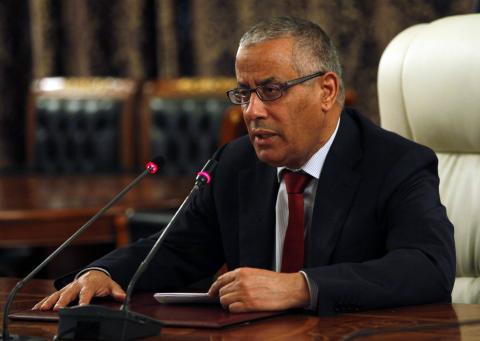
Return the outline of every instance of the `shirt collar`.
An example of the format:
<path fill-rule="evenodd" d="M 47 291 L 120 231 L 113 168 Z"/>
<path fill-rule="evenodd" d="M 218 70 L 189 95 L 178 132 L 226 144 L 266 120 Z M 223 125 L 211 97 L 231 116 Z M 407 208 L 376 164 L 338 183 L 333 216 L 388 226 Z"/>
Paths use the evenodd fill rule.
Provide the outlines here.
<path fill-rule="evenodd" d="M 318 180 L 325 161 L 327 155 L 337 133 L 339 127 L 340 119 L 338 119 L 337 124 L 335 130 L 326 143 L 318 150 L 312 156 L 303 166 L 298 169 L 290 169 L 286 167 L 277 167 L 277 178 L 280 183 L 281 181 L 281 173 L 284 169 L 288 169 L 294 171 L 302 171 L 308 174 L 314 178 Z"/>

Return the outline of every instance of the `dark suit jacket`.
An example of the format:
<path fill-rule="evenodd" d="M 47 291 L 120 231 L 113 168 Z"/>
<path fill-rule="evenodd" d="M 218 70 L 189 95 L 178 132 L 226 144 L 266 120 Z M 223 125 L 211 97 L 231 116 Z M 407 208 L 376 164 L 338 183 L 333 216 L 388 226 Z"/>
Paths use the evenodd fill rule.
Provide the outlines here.
<path fill-rule="evenodd" d="M 455 257 L 453 228 L 439 199 L 436 155 L 431 150 L 379 128 L 353 110 L 347 108 L 342 114 L 338 132 L 325 161 L 319 180 L 311 227 L 306 236 L 305 272 L 318 286 L 318 314 L 323 315 L 339 312 L 442 301 L 449 301 L 455 274 Z M 248 139 L 243 137 L 227 145 L 220 157 L 212 185 L 198 193 L 139 282 L 138 289 L 151 290 L 162 290 L 181 287 L 215 272 L 225 261 L 229 269 L 248 267 L 272 269 L 274 257 L 275 223 L 275 204 L 278 187 L 275 168 L 259 161 Z M 154 242 L 154 236 L 113 252 L 90 265 L 106 268 L 115 280 L 124 287 Z"/>

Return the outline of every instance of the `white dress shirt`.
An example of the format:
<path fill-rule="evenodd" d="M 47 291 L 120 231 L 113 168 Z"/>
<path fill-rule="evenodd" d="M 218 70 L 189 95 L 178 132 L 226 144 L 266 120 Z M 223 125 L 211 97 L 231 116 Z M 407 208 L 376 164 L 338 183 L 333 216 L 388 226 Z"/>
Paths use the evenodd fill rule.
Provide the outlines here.
<path fill-rule="evenodd" d="M 292 171 L 301 171 L 310 175 L 312 178 L 304 191 L 304 221 L 305 225 L 304 236 L 306 236 L 311 227 L 311 223 L 318 182 L 325 160 L 338 130 L 340 119 L 335 130 L 329 139 L 303 166 L 298 169 L 289 169 Z M 276 219 L 275 260 L 274 269 L 277 273 L 281 271 L 283 246 L 286 232 L 288 225 L 289 212 L 288 207 L 288 197 L 285 184 L 282 177 L 282 171 L 287 167 L 277 167 L 277 177 L 280 184 L 277 196 L 276 207 Z M 312 310 L 316 309 L 318 293 L 318 289 L 313 281 L 310 281 L 305 272 L 300 271 L 306 278 L 310 294 L 310 304 L 307 308 Z"/>

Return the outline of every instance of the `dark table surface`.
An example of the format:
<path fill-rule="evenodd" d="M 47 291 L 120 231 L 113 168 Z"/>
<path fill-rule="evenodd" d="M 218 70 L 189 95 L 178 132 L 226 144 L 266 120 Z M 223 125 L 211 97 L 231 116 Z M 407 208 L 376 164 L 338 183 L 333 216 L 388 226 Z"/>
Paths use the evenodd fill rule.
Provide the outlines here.
<path fill-rule="evenodd" d="M 209 328 L 163 327 L 160 335 L 148 339 L 157 340 L 244 340 L 341 340 L 347 335 L 356 331 L 363 331 L 372 330 L 383 333 L 354 339 L 364 340 L 480 340 L 480 324 L 448 327 L 451 323 L 480 319 L 480 305 L 454 304 L 430 304 L 424 305 L 338 315 L 330 317 L 317 317 L 301 313 L 288 313 L 251 322 L 217 329 Z M 33 280 L 22 289 L 14 302 L 13 311 L 23 310 L 31 307 L 33 303 L 53 291 L 52 282 L 47 280 Z M 57 333 L 57 322 L 45 322 L 11 321 L 11 332 L 44 337 L 50 339 Z M 6 278 L 0 278 L 0 302 L 3 306 L 8 292 L 17 280 Z M 411 328 L 421 327 L 424 329 L 396 331 L 397 328 Z"/>

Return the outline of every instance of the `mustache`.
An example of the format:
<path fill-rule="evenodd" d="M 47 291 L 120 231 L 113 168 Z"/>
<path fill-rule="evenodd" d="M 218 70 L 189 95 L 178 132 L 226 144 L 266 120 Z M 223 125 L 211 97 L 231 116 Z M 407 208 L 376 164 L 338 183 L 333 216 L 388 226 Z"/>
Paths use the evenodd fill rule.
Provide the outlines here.
<path fill-rule="evenodd" d="M 254 121 L 250 121 L 248 125 L 249 130 L 252 131 L 256 130 L 261 129 L 272 131 L 276 131 L 278 130 L 274 127 L 268 125 L 265 121 L 261 120 L 252 120 Z"/>

